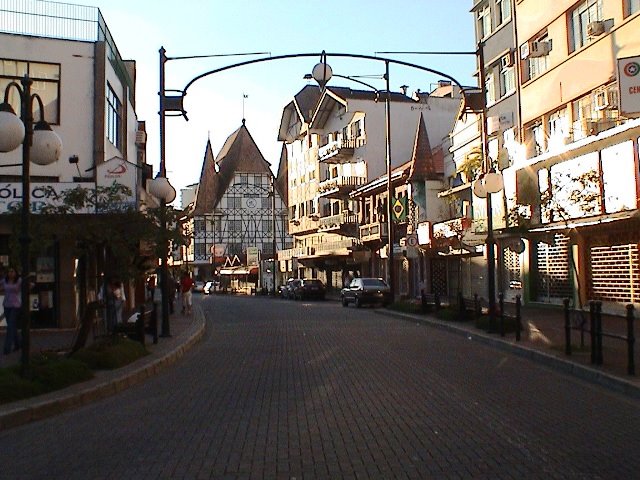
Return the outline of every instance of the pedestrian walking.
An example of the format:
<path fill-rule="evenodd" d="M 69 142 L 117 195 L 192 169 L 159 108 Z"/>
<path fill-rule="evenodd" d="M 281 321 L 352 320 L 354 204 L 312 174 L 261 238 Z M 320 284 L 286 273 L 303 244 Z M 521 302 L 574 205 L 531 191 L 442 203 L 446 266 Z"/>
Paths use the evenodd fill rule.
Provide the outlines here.
<path fill-rule="evenodd" d="M 182 310 L 184 314 L 190 315 L 192 311 L 192 290 L 194 283 L 190 276 L 188 272 L 185 272 L 182 277 L 181 282 L 182 304 Z"/>
<path fill-rule="evenodd" d="M 5 317 L 7 325 L 4 346 L 4 354 L 7 355 L 14 351 L 21 349 L 21 344 L 18 332 L 18 320 L 20 316 L 21 306 L 21 294 L 22 280 L 15 269 L 11 267 L 7 271 L 5 276 L 0 279 L 0 285 L 4 290 L 4 297 L 3 304 Z"/>

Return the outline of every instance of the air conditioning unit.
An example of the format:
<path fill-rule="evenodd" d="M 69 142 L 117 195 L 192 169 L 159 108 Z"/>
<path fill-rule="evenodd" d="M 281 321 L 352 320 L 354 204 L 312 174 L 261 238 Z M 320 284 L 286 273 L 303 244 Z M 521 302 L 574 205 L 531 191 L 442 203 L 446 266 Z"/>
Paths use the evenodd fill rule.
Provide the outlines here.
<path fill-rule="evenodd" d="M 530 55 L 530 46 L 528 42 L 526 42 L 520 46 L 520 55 L 522 60 L 526 60 Z"/>
<path fill-rule="evenodd" d="M 605 25 L 603 21 L 594 21 L 587 24 L 587 36 L 592 37 L 598 36 L 603 34 L 605 31 Z"/>
<path fill-rule="evenodd" d="M 536 41 L 531 43 L 530 48 L 529 57 L 542 57 L 548 55 L 551 50 L 551 41 Z"/>
<path fill-rule="evenodd" d="M 508 53 L 502 56 L 501 59 L 501 67 L 503 68 L 507 68 L 512 66 L 513 64 L 513 56 L 511 52 L 508 52 Z"/>

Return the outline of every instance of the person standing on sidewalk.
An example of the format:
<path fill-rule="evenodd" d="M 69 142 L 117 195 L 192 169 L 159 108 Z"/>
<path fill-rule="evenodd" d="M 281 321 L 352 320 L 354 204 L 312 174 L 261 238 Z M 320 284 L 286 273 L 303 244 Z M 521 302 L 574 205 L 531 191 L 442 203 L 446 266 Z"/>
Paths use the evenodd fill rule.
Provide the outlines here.
<path fill-rule="evenodd" d="M 3 302 L 4 312 L 7 324 L 4 346 L 4 354 L 7 355 L 11 353 L 13 344 L 13 351 L 21 349 L 21 343 L 18 334 L 18 320 L 20 316 L 21 306 L 21 291 L 22 279 L 18 276 L 17 272 L 13 267 L 8 268 L 5 278 L 0 278 L 0 284 L 4 289 L 4 300 Z"/>
<path fill-rule="evenodd" d="M 182 309 L 185 314 L 190 315 L 192 311 L 192 290 L 194 283 L 190 276 L 188 272 L 184 272 L 181 281 L 182 305 Z"/>

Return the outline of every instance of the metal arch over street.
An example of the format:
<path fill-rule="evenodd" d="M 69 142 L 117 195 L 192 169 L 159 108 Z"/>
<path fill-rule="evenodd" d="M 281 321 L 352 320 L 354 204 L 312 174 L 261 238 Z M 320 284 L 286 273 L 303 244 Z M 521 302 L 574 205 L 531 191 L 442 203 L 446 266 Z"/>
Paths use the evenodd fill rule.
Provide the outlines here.
<path fill-rule="evenodd" d="M 360 54 L 338 53 L 325 53 L 324 51 L 320 53 L 303 53 L 279 55 L 245 61 L 222 67 L 205 72 L 195 77 L 187 83 L 182 91 L 178 91 L 184 99 L 190 86 L 199 80 L 205 77 L 228 70 L 253 64 L 271 61 L 288 59 L 292 58 L 315 57 L 326 58 L 330 57 L 362 59 L 383 62 L 387 64 L 393 64 L 418 69 L 430 73 L 441 76 L 452 81 L 461 91 L 463 103 L 461 111 L 463 112 L 466 105 L 466 96 L 464 87 L 453 77 L 443 72 L 416 64 L 399 60 L 369 55 Z M 443 53 L 456 53 L 454 52 L 440 52 Z M 182 111 L 183 115 L 187 112 Z"/>

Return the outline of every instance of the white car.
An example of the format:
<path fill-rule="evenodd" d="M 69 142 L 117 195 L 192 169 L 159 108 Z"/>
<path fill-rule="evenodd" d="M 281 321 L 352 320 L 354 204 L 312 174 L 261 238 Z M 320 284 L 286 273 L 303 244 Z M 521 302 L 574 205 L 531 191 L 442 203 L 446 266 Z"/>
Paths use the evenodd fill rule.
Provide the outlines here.
<path fill-rule="evenodd" d="M 193 292 L 196 293 L 204 293 L 205 282 L 201 281 L 195 281 L 193 287 Z"/>

